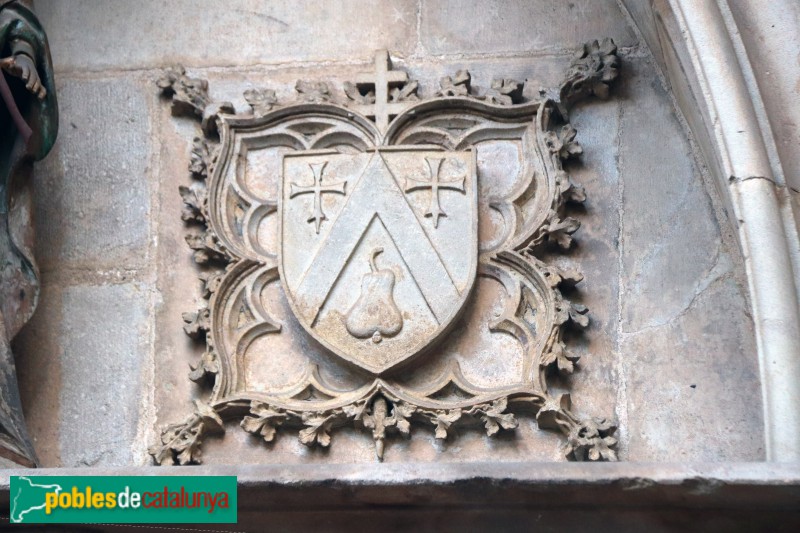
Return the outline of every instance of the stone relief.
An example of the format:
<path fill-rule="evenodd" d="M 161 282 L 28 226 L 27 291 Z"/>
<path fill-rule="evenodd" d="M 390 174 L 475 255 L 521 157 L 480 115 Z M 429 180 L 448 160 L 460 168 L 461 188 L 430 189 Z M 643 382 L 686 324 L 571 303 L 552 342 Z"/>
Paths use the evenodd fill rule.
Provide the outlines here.
<path fill-rule="evenodd" d="M 570 180 L 561 163 L 582 153 L 567 114 L 572 103 L 593 95 L 605 99 L 618 67 L 615 44 L 610 39 L 587 44 L 575 55 L 562 85 L 553 92 L 509 79 L 496 79 L 487 90 L 474 87 L 466 69 L 444 78 L 430 98 L 420 95 L 420 84 L 393 68 L 387 51 L 376 52 L 374 70 L 337 89 L 321 82 L 298 81 L 296 102 L 280 102 L 272 89 L 246 91 L 252 114 L 235 114 L 230 103 L 211 102 L 206 81 L 189 78 L 181 67 L 167 71 L 158 83 L 175 114 L 199 118 L 203 136 L 194 140 L 190 164 L 193 185 L 180 188 L 189 246 L 201 270 L 202 290 L 208 306 L 183 316 L 186 334 L 205 341 L 207 350 L 191 368 L 190 379 L 213 390 L 184 422 L 167 427 L 150 451 L 158 464 L 200 463 L 203 436 L 224 431 L 224 420 L 239 420 L 242 429 L 270 443 L 283 431 L 295 430 L 304 445 L 328 447 L 335 429 L 347 424 L 371 434 L 379 460 L 392 437 L 409 436 L 416 425 L 430 426 L 436 439 L 449 439 L 453 426 L 480 427 L 490 436 L 517 428 L 517 417 L 530 413 L 541 427 L 565 434 L 565 455 L 572 460 L 615 460 L 615 424 L 605 419 L 581 419 L 572 412 L 570 394 L 550 391 L 548 377 L 573 372 L 577 357 L 570 353 L 563 338 L 566 329 L 588 326 L 587 309 L 564 296 L 582 279 L 581 273 L 544 262 L 543 250 L 569 249 L 580 222 L 567 215 L 570 205 L 585 201 L 584 189 Z"/>

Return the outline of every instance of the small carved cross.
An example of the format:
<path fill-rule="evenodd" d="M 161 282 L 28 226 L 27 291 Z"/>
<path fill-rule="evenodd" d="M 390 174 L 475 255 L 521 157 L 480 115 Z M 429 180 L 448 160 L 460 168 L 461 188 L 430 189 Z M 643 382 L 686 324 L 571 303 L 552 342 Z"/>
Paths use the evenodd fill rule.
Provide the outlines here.
<path fill-rule="evenodd" d="M 430 189 L 430 204 L 425 216 L 433 218 L 434 228 L 438 227 L 438 221 L 440 217 L 448 215 L 440 208 L 439 197 L 439 190 L 450 190 L 466 192 L 464 186 L 466 175 L 461 176 L 447 181 L 440 181 L 440 175 L 441 165 L 445 158 L 425 158 L 427 164 L 429 169 L 430 177 L 430 181 L 421 181 L 410 178 L 406 178 L 406 183 L 405 192 L 410 192 L 418 190 Z M 408 183 L 413 181 L 413 185 Z"/>
<path fill-rule="evenodd" d="M 385 132 L 388 126 L 390 119 L 402 112 L 410 104 L 389 101 L 389 89 L 403 84 L 408 81 L 407 73 L 391 69 L 391 62 L 387 50 L 378 50 L 375 55 L 375 73 L 360 73 L 356 79 L 356 86 L 360 89 L 375 89 L 375 103 L 354 106 L 356 110 L 368 117 L 373 117 L 380 131 Z"/>
<path fill-rule="evenodd" d="M 328 162 L 309 164 L 314 177 L 313 185 L 303 186 L 293 182 L 290 185 L 290 191 L 289 198 L 304 194 L 314 193 L 312 214 L 306 221 L 315 223 L 316 234 L 319 234 L 320 226 L 323 220 L 327 219 L 321 205 L 323 194 L 328 193 L 345 194 L 345 190 L 346 180 L 324 185 L 322 184 L 323 178 L 323 172 Z"/>

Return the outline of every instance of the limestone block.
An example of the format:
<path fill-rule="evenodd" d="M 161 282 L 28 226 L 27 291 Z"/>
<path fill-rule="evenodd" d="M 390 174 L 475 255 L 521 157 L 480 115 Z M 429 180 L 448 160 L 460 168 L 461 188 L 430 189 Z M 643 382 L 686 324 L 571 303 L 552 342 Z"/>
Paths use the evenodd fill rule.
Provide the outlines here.
<path fill-rule="evenodd" d="M 718 279 L 697 297 L 690 309 L 670 323 L 638 332 L 625 338 L 622 345 L 627 377 L 629 435 L 628 458 L 633 461 L 764 461 L 765 455 L 761 396 L 752 329 L 745 326 L 750 320 L 741 288 L 731 276 Z"/>
<path fill-rule="evenodd" d="M 136 269 L 146 264 L 149 231 L 150 189 L 146 174 L 150 160 L 149 102 L 147 89 L 133 79 L 118 78 L 114 80 L 86 80 L 66 79 L 59 82 L 60 130 L 55 147 L 46 159 L 35 168 L 36 219 L 38 260 L 44 270 L 69 268 L 106 269 Z"/>
<path fill-rule="evenodd" d="M 61 404 L 61 463 L 68 466 L 87 465 L 118 465 L 131 463 L 131 443 L 135 440 L 140 400 L 142 396 L 140 374 L 146 361 L 150 342 L 146 287 L 138 283 L 99 287 L 76 287 L 64 292 L 64 307 L 70 311 L 63 326 L 65 332 L 63 345 Z M 105 431 L 86 431 L 91 427 L 108 429 Z M 113 344 L 108 342 L 109 337 L 114 339 Z"/>
<path fill-rule="evenodd" d="M 620 139 L 620 163 L 626 176 L 623 193 L 624 216 L 622 241 L 626 296 L 622 308 L 622 330 L 628 333 L 665 323 L 688 306 L 706 277 L 716 275 L 714 268 L 722 251 L 721 234 L 699 170 L 691 157 L 691 149 L 659 83 L 651 77 L 654 73 L 649 63 L 637 63 L 629 69 L 630 83 L 626 85 L 630 100 L 637 102 L 636 108 L 625 108 Z"/>
<path fill-rule="evenodd" d="M 150 346 L 149 295 L 146 284 L 124 283 L 117 285 L 80 285 L 64 287 L 46 284 L 40 309 L 15 344 L 20 357 L 21 391 L 31 434 L 44 466 L 119 466 L 133 464 L 132 448 L 137 436 L 140 407 L 143 397 L 142 374 L 147 364 Z"/>
<path fill-rule="evenodd" d="M 432 54 L 465 54 L 474 53 L 552 51 L 574 48 L 577 44 L 603 37 L 612 37 L 620 47 L 635 45 L 636 40 L 614 0 L 583 0 L 568 2 L 533 2 L 522 0 L 510 2 L 486 2 L 478 0 L 423 1 L 421 17 L 421 42 L 426 52 Z"/>
<path fill-rule="evenodd" d="M 295 2 L 240 0 L 221 2 L 210 0 L 174 0 L 167 2 L 144 2 L 79 0 L 74 2 L 42 1 L 37 3 L 37 11 L 48 33 L 56 70 L 84 70 L 152 68 L 180 62 L 194 66 L 223 66 L 302 61 L 341 60 L 359 56 L 365 51 L 384 47 L 404 54 L 410 54 L 416 45 L 417 2 L 412 0 L 368 2 L 349 0 L 342 2 L 321 2 L 310 0 Z"/>
<path fill-rule="evenodd" d="M 623 213 L 621 243 L 622 284 L 621 337 L 620 356 L 626 377 L 629 460 L 763 460 L 761 401 L 752 320 L 747 311 L 746 290 L 741 285 L 742 265 L 735 246 L 729 246 L 715 217 L 712 202 L 700 172 L 691 155 L 691 148 L 648 61 L 628 64 L 627 98 L 637 105 L 624 107 L 620 129 L 620 166 L 625 177 L 623 189 Z"/>

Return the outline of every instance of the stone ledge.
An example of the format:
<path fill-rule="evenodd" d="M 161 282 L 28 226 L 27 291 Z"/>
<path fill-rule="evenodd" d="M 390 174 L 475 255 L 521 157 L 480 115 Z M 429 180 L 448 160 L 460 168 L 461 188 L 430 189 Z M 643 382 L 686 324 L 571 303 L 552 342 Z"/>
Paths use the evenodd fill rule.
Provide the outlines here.
<path fill-rule="evenodd" d="M 239 524 L 218 530 L 241 531 L 248 526 L 257 530 L 269 524 L 270 530 L 367 529 L 398 530 L 413 526 L 420 530 L 472 530 L 488 528 L 527 531 L 535 524 L 538 530 L 642 530 L 646 525 L 661 530 L 745 531 L 750 530 L 798 530 L 800 523 L 800 463 L 699 463 L 691 464 L 613 463 L 597 464 L 575 463 L 483 463 L 479 464 L 451 464 L 299 465 L 225 466 L 41 469 L 35 473 L 46 475 L 235 475 L 239 477 Z M 0 513 L 9 508 L 9 476 L 34 472 L 21 469 L 4 471 L 0 476 Z M 115 527 L 113 531 L 126 531 L 125 527 Z"/>
<path fill-rule="evenodd" d="M 235 475 L 244 494 L 303 490 L 307 499 L 308 491 L 327 493 L 326 504 L 371 504 L 359 491 L 381 488 L 380 503 L 390 504 L 441 505 L 445 503 L 465 505 L 470 502 L 471 489 L 475 489 L 474 496 L 487 504 L 500 495 L 506 505 L 527 504 L 531 495 L 571 493 L 576 497 L 568 503 L 575 504 L 590 493 L 594 506 L 605 502 L 619 506 L 634 506 L 649 502 L 661 506 L 697 504 L 704 507 L 713 502 L 723 507 L 741 505 L 779 508 L 784 505 L 797 507 L 800 500 L 800 463 L 487 463 L 458 464 L 412 463 L 407 464 L 261 465 L 229 465 L 170 467 L 156 467 L 7 469 L 0 474 L 0 498 L 8 496 L 10 475 L 167 476 L 192 475 Z M 436 497 L 428 501 L 417 501 L 414 496 L 425 490 Z M 292 499 L 284 495 L 281 503 L 290 504 Z M 651 500 L 656 492 L 661 498 L 657 503 Z M 619 500 L 620 493 L 627 493 L 625 500 Z"/>

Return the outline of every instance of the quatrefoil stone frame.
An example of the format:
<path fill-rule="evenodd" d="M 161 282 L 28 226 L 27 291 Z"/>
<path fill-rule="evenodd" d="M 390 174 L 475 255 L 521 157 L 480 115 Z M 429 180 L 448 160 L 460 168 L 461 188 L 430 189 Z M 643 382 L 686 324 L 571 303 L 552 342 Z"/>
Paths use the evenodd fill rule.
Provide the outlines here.
<path fill-rule="evenodd" d="M 393 69 L 387 51 L 375 53 L 375 71 L 342 86 L 343 96 L 325 83 L 299 81 L 296 101 L 280 102 L 272 89 L 245 91 L 252 112 L 238 115 L 229 103 L 210 100 L 207 82 L 188 77 L 182 68 L 170 69 L 157 83 L 171 103 L 173 114 L 198 118 L 203 136 L 195 139 L 189 168 L 194 183 L 180 189 L 185 204 L 182 216 L 190 230 L 186 240 L 200 269 L 206 307 L 184 315 L 186 333 L 207 343 L 206 353 L 192 367 L 190 378 L 200 384 L 211 384 L 211 392 L 182 423 L 167 426 L 150 452 L 159 464 L 199 463 L 203 436 L 224 430 L 224 421 L 239 419 L 243 429 L 270 442 L 284 429 L 295 428 L 303 444 L 329 447 L 334 429 L 346 425 L 363 429 L 374 439 L 377 457 L 383 458 L 386 441 L 395 435 L 409 435 L 415 424 L 431 425 L 437 439 L 447 439 L 454 425 L 482 426 L 488 435 L 515 430 L 520 414 L 533 413 L 540 428 L 558 430 L 566 436 L 565 455 L 573 460 L 615 460 L 615 425 L 604 419 L 581 419 L 572 412 L 569 394 L 550 392 L 547 378 L 554 373 L 570 374 L 577 358 L 569 352 L 562 336 L 566 328 L 587 326 L 586 307 L 570 302 L 563 293 L 582 280 L 581 273 L 544 262 L 543 250 L 569 249 L 580 222 L 566 215 L 570 204 L 585 201 L 583 188 L 571 182 L 561 163 L 582 153 L 567 114 L 574 102 L 592 96 L 608 98 L 610 85 L 617 76 L 619 63 L 614 43 L 609 39 L 584 45 L 576 53 L 558 90 L 546 90 L 500 78 L 487 89 L 473 87 L 467 70 L 442 79 L 437 93 L 422 98 L 418 84 L 402 71 Z M 489 331 L 511 336 L 520 344 L 525 360 L 520 378 L 495 388 L 479 387 L 468 382 L 457 363 L 450 364 L 422 390 L 396 374 L 370 376 L 365 384 L 344 391 L 330 385 L 313 364 L 293 387 L 279 391 L 249 391 L 243 373 L 243 355 L 259 337 L 287 334 L 279 321 L 271 317 L 260 296 L 264 287 L 281 281 L 275 253 L 264 248 L 257 236 L 263 220 L 278 211 L 277 199 L 256 195 L 241 178 L 240 164 L 250 151 L 278 143 L 299 152 L 324 149 L 364 151 L 401 146 L 429 145 L 445 150 L 466 150 L 488 141 L 510 141 L 521 147 L 524 157 L 522 177 L 509 195 L 483 198 L 483 206 L 502 221 L 503 232 L 480 241 L 477 276 L 500 285 L 505 295 L 502 312 L 490 320 Z"/>

